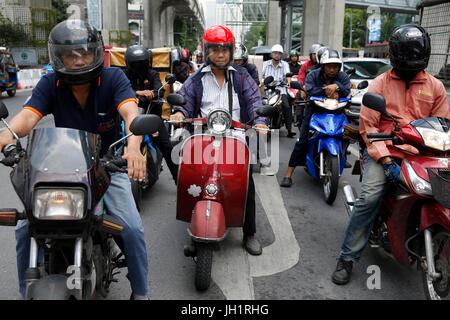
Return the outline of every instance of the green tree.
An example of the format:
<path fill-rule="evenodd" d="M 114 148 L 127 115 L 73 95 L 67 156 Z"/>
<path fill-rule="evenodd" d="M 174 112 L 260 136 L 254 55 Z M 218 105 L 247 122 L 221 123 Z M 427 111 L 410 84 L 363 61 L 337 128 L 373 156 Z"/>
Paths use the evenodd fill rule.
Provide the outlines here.
<path fill-rule="evenodd" d="M 3 17 L 0 13 L 0 46 L 4 46 L 9 47 L 20 44 L 26 41 L 28 37 L 23 28 L 21 24 L 14 23 L 6 17 Z"/>
<path fill-rule="evenodd" d="M 175 46 L 179 46 L 188 50 L 191 52 L 195 51 L 198 46 L 201 31 L 198 25 L 190 21 L 185 19 L 185 17 L 180 16 L 176 16 L 174 22 L 174 42 Z"/>
<path fill-rule="evenodd" d="M 69 5 L 69 3 L 67 3 L 63 0 L 52 0 L 52 5 L 53 7 L 56 11 L 57 16 L 56 17 L 56 22 L 58 23 L 63 21 L 67 19 L 68 18 L 67 9 Z"/>
<path fill-rule="evenodd" d="M 262 45 L 265 45 L 266 41 L 267 27 L 267 23 L 262 24 L 264 25 L 258 24 L 254 24 L 250 27 L 249 31 L 245 33 L 244 38 L 244 44 L 249 51 L 252 47 L 258 46 L 258 43 L 260 39 L 262 41 Z"/>

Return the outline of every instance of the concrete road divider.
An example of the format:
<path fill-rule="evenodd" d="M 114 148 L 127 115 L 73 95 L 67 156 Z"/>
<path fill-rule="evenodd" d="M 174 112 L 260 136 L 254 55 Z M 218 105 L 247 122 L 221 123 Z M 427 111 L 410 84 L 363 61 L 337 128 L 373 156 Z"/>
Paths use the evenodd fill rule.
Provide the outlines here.
<path fill-rule="evenodd" d="M 22 89 L 26 89 L 33 88 L 35 87 L 41 78 L 41 69 L 23 69 L 18 72 L 18 81 Z"/>

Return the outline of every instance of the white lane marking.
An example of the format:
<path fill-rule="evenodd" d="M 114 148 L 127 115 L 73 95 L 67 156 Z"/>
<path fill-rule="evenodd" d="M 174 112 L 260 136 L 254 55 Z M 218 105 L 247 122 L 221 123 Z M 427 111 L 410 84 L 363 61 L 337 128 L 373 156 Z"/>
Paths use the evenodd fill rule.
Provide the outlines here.
<path fill-rule="evenodd" d="M 253 277 L 266 276 L 284 271 L 289 269 L 298 263 L 300 248 L 296 239 L 285 208 L 277 180 L 275 176 L 264 176 L 257 174 L 253 174 L 255 187 L 275 236 L 275 242 L 264 248 L 261 256 L 252 256 L 248 254 L 242 246 L 242 228 L 236 228 L 229 229 L 229 233 L 226 239 L 220 245 L 220 250 L 213 253 L 212 279 L 218 285 L 222 292 L 228 300 L 254 300 Z"/>
<path fill-rule="evenodd" d="M 256 277 L 265 276 L 281 272 L 289 269 L 298 263 L 299 259 L 300 248 L 292 228 L 282 197 L 278 182 L 275 176 L 266 176 L 254 174 L 255 187 L 275 236 L 275 241 L 270 245 L 263 248 L 263 254 L 259 256 L 249 256 L 250 268 L 250 273 L 252 277 Z"/>

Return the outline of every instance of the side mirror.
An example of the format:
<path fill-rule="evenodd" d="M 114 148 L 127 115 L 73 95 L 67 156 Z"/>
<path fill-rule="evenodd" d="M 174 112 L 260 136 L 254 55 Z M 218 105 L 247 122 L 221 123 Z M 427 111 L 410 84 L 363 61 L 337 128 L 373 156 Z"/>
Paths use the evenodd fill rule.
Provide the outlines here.
<path fill-rule="evenodd" d="M 353 75 L 354 73 L 355 75 L 356 69 L 354 68 L 350 68 L 345 71 L 345 72 L 349 77 Z"/>
<path fill-rule="evenodd" d="M 171 105 L 179 105 L 177 106 L 185 105 L 186 103 L 186 99 L 181 95 L 176 93 L 172 93 L 168 95 L 166 101 Z"/>
<path fill-rule="evenodd" d="M 297 81 L 291 81 L 290 86 L 291 88 L 299 90 L 303 90 L 304 92 L 303 84 L 302 86 L 301 82 Z"/>
<path fill-rule="evenodd" d="M 357 89 L 361 90 L 366 88 L 370 85 L 369 84 L 367 80 L 365 80 L 361 82 L 357 85 Z"/>
<path fill-rule="evenodd" d="M 130 125 L 130 131 L 135 135 L 139 135 L 152 134 L 157 131 L 158 131 L 160 126 L 162 122 L 161 118 L 160 118 L 156 115 L 148 114 L 144 114 L 146 115 L 140 115 L 135 118 Z"/>
<path fill-rule="evenodd" d="M 175 75 L 171 74 L 167 74 L 165 78 L 165 82 L 169 84 L 173 84 L 176 80 L 176 79 Z"/>
<path fill-rule="evenodd" d="M 0 102 L 0 119 L 6 119 L 9 115 L 8 109 L 7 108 L 3 102 L 1 100 Z"/>
<path fill-rule="evenodd" d="M 257 110 L 256 113 L 258 116 L 267 117 L 271 117 L 275 115 L 278 112 L 276 108 L 269 105 L 264 105 Z"/>
<path fill-rule="evenodd" d="M 293 76 L 294 74 L 290 72 L 286 74 L 287 79 L 288 78 Z"/>
<path fill-rule="evenodd" d="M 365 93 L 362 100 L 362 104 L 367 107 L 371 109 L 379 112 L 387 117 L 392 118 L 392 116 L 387 112 L 386 107 L 386 102 L 383 96 L 380 95 L 372 92 L 369 92 Z"/>
<path fill-rule="evenodd" d="M 273 76 L 268 76 L 268 77 L 264 79 L 264 85 L 268 85 L 270 83 L 274 81 L 274 80 Z"/>

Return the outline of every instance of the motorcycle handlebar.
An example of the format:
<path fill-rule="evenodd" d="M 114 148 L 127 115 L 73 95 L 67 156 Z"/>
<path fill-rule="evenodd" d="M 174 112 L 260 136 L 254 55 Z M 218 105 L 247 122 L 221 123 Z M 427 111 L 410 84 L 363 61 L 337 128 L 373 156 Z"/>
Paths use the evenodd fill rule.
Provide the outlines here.
<path fill-rule="evenodd" d="M 126 171 L 125 167 L 127 166 L 127 160 L 120 157 L 116 157 L 111 160 L 102 159 L 101 161 L 106 170 L 111 173 L 118 172 L 125 173 Z"/>
<path fill-rule="evenodd" d="M 391 133 L 368 133 L 367 136 L 367 138 L 371 139 L 379 138 L 388 139 L 396 137 Z"/>

